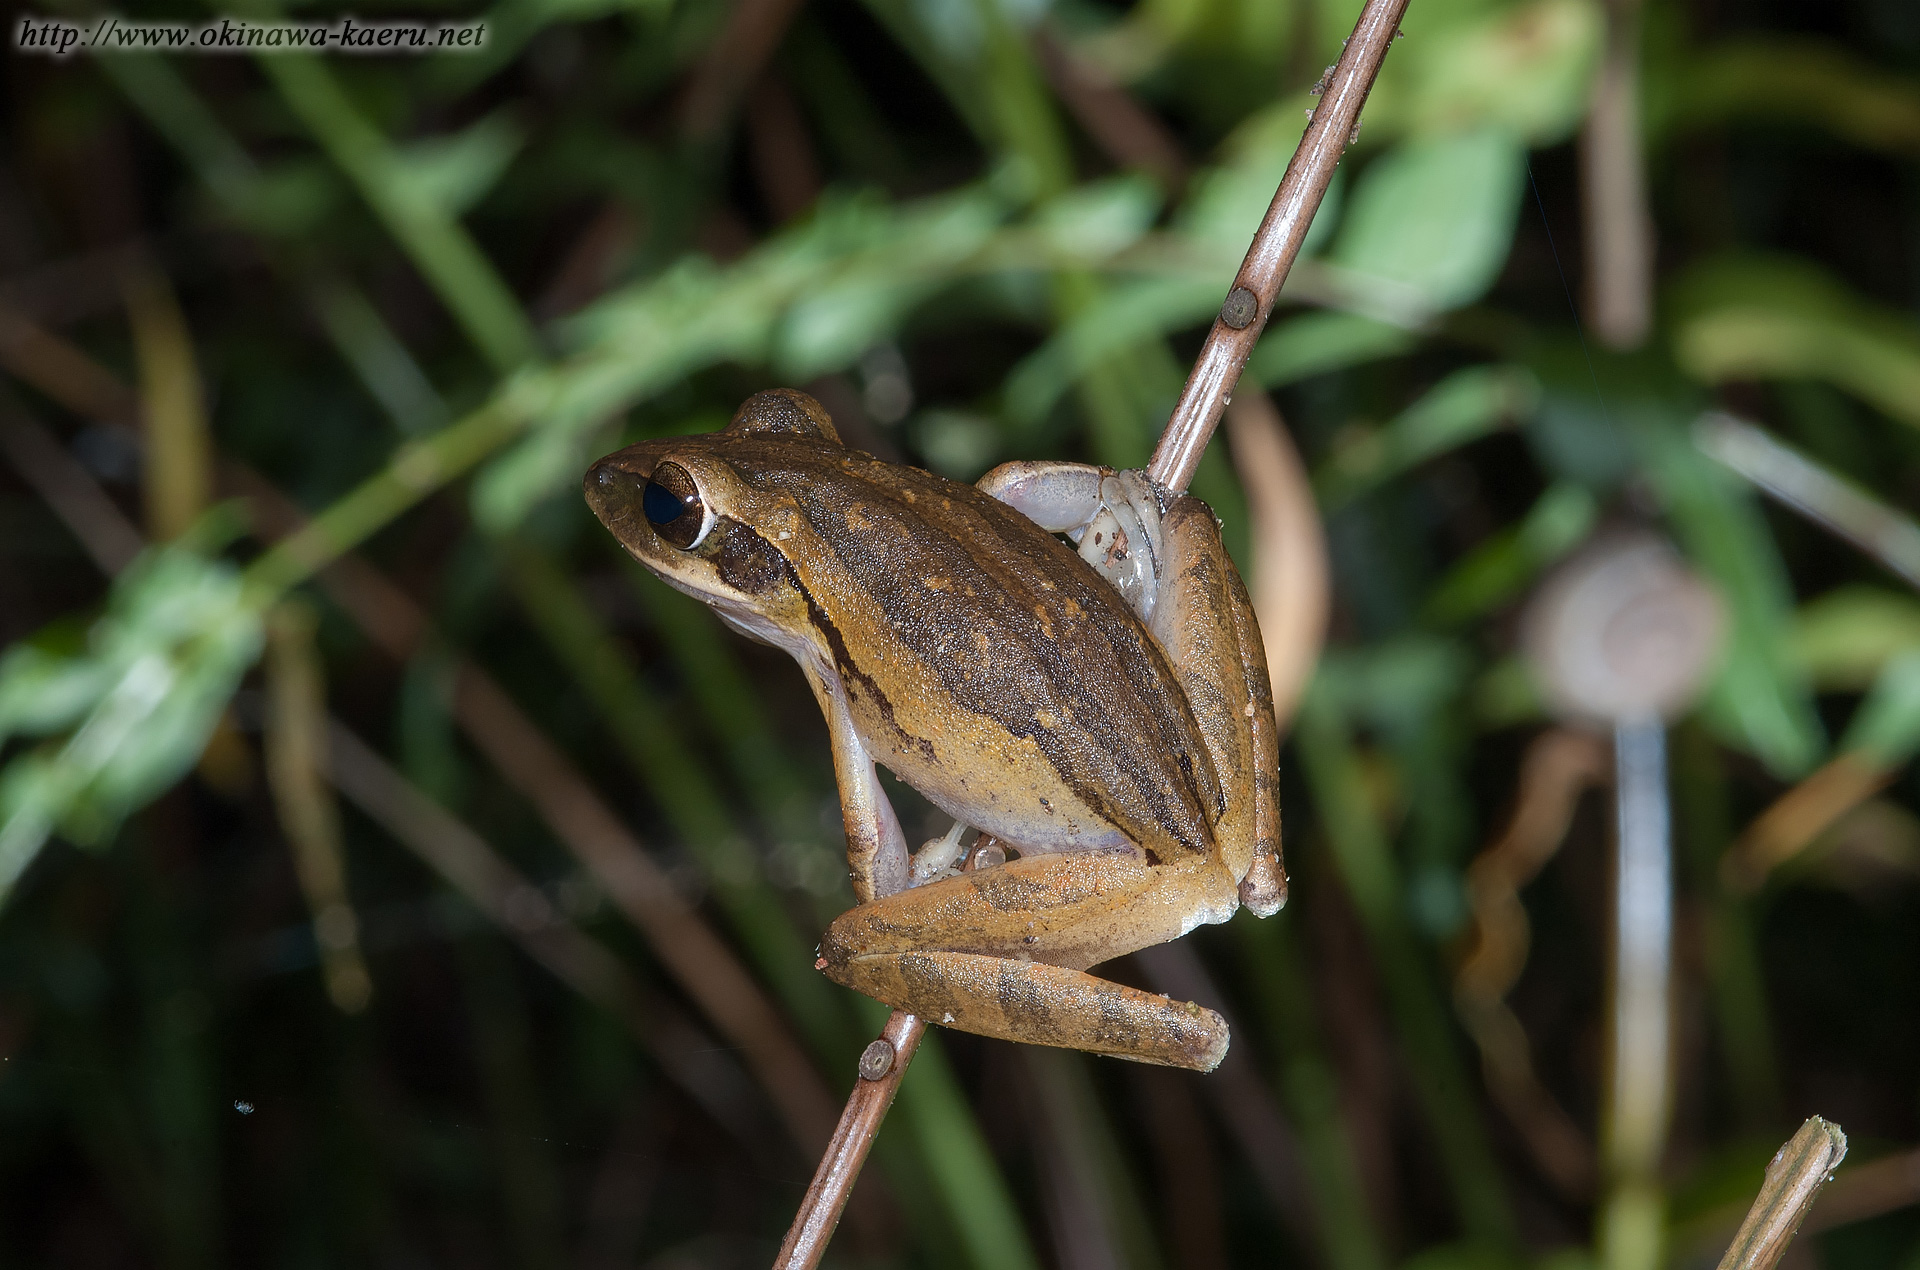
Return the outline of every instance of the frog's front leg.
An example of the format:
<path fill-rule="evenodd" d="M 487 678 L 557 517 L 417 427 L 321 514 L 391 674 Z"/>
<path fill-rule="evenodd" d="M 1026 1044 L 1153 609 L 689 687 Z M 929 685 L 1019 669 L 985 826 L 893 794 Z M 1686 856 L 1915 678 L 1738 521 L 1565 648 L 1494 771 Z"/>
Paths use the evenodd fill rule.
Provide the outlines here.
<path fill-rule="evenodd" d="M 850 877 L 858 904 L 905 889 L 909 878 L 909 858 L 903 830 L 878 777 L 876 767 L 855 726 L 843 686 L 838 675 L 814 665 L 808 674 L 827 722 L 846 836 Z"/>
<path fill-rule="evenodd" d="M 1225 1021 L 1212 1011 L 1085 974 L 1085 968 L 1127 952 L 1175 939 L 1200 923 L 1224 920 L 1238 903 L 1235 881 L 1217 860 L 1196 854 L 1156 867 L 1122 851 L 1033 855 L 882 898 L 841 915 L 823 937 L 818 968 L 844 986 L 944 1025 L 1001 1039 L 1071 1048 L 1163 1065 L 1210 1071 L 1225 1054 L 1229 1037 Z"/>

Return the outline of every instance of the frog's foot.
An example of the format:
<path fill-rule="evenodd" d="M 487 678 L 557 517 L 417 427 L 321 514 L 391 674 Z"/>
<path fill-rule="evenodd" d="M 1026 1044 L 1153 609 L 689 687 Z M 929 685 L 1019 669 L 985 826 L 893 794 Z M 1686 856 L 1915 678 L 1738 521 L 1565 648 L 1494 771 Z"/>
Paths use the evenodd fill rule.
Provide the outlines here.
<path fill-rule="evenodd" d="M 911 858 L 908 887 L 915 887 L 958 874 L 969 852 L 960 841 L 968 826 L 957 819 L 947 834 L 941 838 L 928 840 Z"/>
<path fill-rule="evenodd" d="M 1049 532 L 1067 534 L 1078 546 L 1079 554 L 1126 599 L 1144 621 L 1151 621 L 1157 605 L 1164 557 L 1161 494 L 1142 470 L 1121 471 L 1058 460 L 1004 463 L 983 476 L 976 487 L 1021 512 Z"/>
<path fill-rule="evenodd" d="M 1226 1022 L 1213 1011 L 1100 979 L 1084 968 L 1123 953 L 1179 937 L 1196 924 L 1226 920 L 1237 905 L 1236 884 L 1224 869 L 1200 857 L 1155 867 L 1122 852 L 1030 856 L 879 899 L 843 914 L 825 933 L 817 966 L 833 980 L 893 1006 L 958 1029 L 1008 1040 L 1072 1048 L 1155 1064 L 1209 1071 L 1224 1057 L 1229 1040 Z"/>

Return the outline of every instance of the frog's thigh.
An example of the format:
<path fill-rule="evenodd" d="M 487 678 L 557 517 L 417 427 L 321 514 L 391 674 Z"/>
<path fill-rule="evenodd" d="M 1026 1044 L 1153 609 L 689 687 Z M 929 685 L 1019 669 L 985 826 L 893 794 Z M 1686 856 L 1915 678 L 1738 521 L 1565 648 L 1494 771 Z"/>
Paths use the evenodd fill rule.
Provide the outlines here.
<path fill-rule="evenodd" d="M 1094 466 L 1060 461 L 1018 461 L 1001 464 L 981 477 L 975 487 L 1017 510 L 1051 533 L 1067 532 L 1087 524 L 1099 510 L 1101 483 L 1108 470 Z"/>
<path fill-rule="evenodd" d="M 1209 1070 L 1224 1056 L 1228 1037 L 1224 1021 L 1210 1011 L 1096 978 L 1080 968 L 1176 937 L 1200 922 L 1225 920 L 1236 904 L 1233 879 L 1215 862 L 1196 857 L 1156 867 L 1118 853 L 1028 856 L 1009 864 L 903 892 L 854 909 L 835 921 L 822 941 L 820 967 L 835 981 L 894 1006 L 959 1029 L 1020 1042 L 1067 1047 L 1159 1064 Z"/>
<path fill-rule="evenodd" d="M 1229 868 L 1241 879 L 1241 900 L 1260 917 L 1273 914 L 1285 900 L 1285 879 L 1279 863 L 1278 741 L 1264 648 L 1246 589 L 1227 553 L 1210 510 L 1199 500 L 1183 495 L 1163 514 L 1163 573 L 1151 627 L 1193 709 L 1226 802 L 1214 831 Z"/>

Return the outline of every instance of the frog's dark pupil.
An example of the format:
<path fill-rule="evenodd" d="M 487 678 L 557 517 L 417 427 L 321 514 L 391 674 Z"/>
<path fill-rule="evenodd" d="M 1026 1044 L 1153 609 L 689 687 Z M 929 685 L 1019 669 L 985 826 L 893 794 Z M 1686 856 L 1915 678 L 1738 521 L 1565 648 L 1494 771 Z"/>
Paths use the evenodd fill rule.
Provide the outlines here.
<path fill-rule="evenodd" d="M 648 521 L 655 526 L 664 526 L 685 515 L 692 510 L 687 504 L 659 484 L 649 481 L 645 487 L 642 500 L 644 513 Z"/>
<path fill-rule="evenodd" d="M 691 550 L 702 539 L 712 519 L 703 502 L 699 487 L 689 472 L 677 463 L 668 461 L 657 464 L 642 490 L 642 512 L 661 540 L 681 550 Z"/>

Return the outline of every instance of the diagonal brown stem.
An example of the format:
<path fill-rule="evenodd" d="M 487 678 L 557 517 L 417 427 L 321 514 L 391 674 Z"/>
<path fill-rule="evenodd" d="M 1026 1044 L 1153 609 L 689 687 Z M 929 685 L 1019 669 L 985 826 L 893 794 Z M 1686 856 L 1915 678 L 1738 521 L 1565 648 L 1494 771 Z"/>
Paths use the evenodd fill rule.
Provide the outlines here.
<path fill-rule="evenodd" d="M 1847 1141 L 1839 1126 L 1816 1116 L 1810 1117 L 1769 1163 L 1761 1191 L 1719 1265 L 1719 1270 L 1773 1270 L 1822 1187 L 1846 1155 Z"/>
<path fill-rule="evenodd" d="M 1409 0 L 1368 0 L 1337 64 L 1328 79 L 1318 105 L 1180 395 L 1146 472 L 1154 479 L 1175 491 L 1185 491 L 1303 244 L 1343 152 L 1356 133 L 1361 111 Z"/>
<path fill-rule="evenodd" d="M 1355 134 L 1361 111 L 1409 0 L 1368 0 L 1340 59 L 1326 81 L 1324 92 L 1183 390 L 1147 470 L 1152 478 L 1177 491 L 1185 491 L 1299 251 L 1341 156 Z M 859 1080 L 774 1265 L 774 1270 L 812 1270 L 819 1262 L 906 1065 L 926 1027 L 917 1017 L 896 1010 L 868 1055 L 888 1044 L 889 1063 L 880 1081 Z"/>
<path fill-rule="evenodd" d="M 861 1055 L 859 1077 L 774 1264 L 777 1270 L 810 1270 L 817 1266 L 836 1227 L 882 1121 L 892 1103 L 905 1070 L 927 1029 L 924 1020 L 898 1009 L 892 1013 L 880 1035 Z"/>

